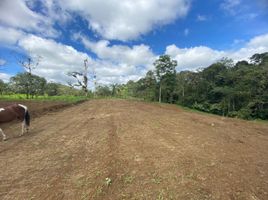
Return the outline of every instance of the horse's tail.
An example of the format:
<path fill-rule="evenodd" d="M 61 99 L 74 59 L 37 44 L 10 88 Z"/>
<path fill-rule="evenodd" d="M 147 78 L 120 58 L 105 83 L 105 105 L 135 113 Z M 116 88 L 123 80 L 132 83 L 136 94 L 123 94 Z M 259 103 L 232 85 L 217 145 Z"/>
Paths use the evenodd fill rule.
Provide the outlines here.
<path fill-rule="evenodd" d="M 24 118 L 25 122 L 26 125 L 29 126 L 30 126 L 30 115 L 28 111 L 29 110 L 26 110 Z"/>

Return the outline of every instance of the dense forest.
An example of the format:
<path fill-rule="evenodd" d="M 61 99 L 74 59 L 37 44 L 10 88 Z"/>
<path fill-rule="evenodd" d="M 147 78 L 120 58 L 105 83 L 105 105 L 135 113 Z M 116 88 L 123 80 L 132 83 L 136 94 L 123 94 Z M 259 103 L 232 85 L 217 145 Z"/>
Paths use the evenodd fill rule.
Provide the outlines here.
<path fill-rule="evenodd" d="M 162 55 L 154 62 L 155 70 L 147 72 L 145 76 L 137 81 L 129 81 L 125 84 L 115 84 L 108 86 L 98 86 L 94 94 L 95 97 L 111 96 L 121 98 L 137 98 L 149 101 L 154 101 L 177 104 L 199 110 L 224 116 L 237 117 L 247 119 L 268 119 L 268 53 L 254 54 L 249 61 L 240 61 L 236 63 L 228 59 L 223 59 L 203 69 L 196 71 L 184 71 L 176 72 L 177 61 L 171 59 L 169 55 Z M 83 91 L 71 87 L 56 83 L 47 83 L 46 79 L 35 75 L 26 72 L 18 74 L 10 79 L 10 83 L 5 83 L 0 80 L 0 94 L 27 94 L 27 98 L 33 98 L 40 95 L 46 95 L 50 96 L 61 95 L 84 95 Z M 89 91 L 87 95 L 92 98 L 93 92 Z"/>
<path fill-rule="evenodd" d="M 142 98 L 148 101 L 158 101 L 168 103 L 173 103 L 208 112 L 224 116 L 237 117 L 247 119 L 268 119 L 268 53 L 254 54 L 249 61 L 240 61 L 236 63 L 228 59 L 224 59 L 211 65 L 206 68 L 196 71 L 184 71 L 176 72 L 176 61 L 172 61 L 168 55 L 164 55 L 154 62 L 155 71 L 148 71 L 145 77 L 135 82 L 130 80 L 127 84 L 119 85 L 114 85 L 111 87 L 101 87 L 98 89 L 99 95 L 110 95 L 122 97 L 133 97 Z"/>

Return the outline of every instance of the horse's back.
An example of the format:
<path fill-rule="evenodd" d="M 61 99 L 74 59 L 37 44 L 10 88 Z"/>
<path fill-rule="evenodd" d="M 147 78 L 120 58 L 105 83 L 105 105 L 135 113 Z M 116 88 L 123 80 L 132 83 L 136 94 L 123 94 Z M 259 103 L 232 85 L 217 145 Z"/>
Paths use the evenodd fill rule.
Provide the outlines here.
<path fill-rule="evenodd" d="M 18 118 L 18 115 L 15 109 L 13 108 L 17 106 L 16 104 L 12 104 L 12 105 L 7 106 L 3 108 L 0 108 L 0 123 L 10 122 L 11 121 Z"/>

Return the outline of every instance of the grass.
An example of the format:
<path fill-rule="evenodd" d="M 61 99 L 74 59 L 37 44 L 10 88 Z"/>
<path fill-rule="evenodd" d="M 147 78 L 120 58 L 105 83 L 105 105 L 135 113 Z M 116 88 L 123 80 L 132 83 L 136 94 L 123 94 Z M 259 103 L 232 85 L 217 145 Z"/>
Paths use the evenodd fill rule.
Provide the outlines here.
<path fill-rule="evenodd" d="M 35 97 L 32 99 L 27 99 L 25 94 L 13 94 L 9 95 L 0 95 L 0 101 L 13 101 L 17 100 L 34 101 L 61 101 L 69 103 L 73 103 L 85 100 L 89 99 L 87 98 L 89 97 L 81 96 L 69 96 L 65 95 L 59 96 L 41 96 Z"/>

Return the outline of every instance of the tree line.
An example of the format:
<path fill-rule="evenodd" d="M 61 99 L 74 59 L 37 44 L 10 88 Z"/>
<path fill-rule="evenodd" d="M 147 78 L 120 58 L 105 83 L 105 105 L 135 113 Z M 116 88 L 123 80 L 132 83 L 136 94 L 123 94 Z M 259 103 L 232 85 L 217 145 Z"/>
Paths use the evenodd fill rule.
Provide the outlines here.
<path fill-rule="evenodd" d="M 231 60 L 226 58 L 214 63 L 206 68 L 195 71 L 176 71 L 177 61 L 171 59 L 169 55 L 162 55 L 154 62 L 155 70 L 148 71 L 144 77 L 136 81 L 131 80 L 124 84 L 100 85 L 95 88 L 94 96 L 99 97 L 111 96 L 121 98 L 137 98 L 149 101 L 155 101 L 167 103 L 177 104 L 199 110 L 224 116 L 237 117 L 247 119 L 268 119 L 268 53 L 254 54 L 249 61 L 240 61 L 235 63 Z M 35 75 L 31 73 L 32 69 L 38 65 L 33 65 L 30 59 L 22 64 L 26 70 L 24 73 L 20 73 L 10 78 L 10 83 L 5 83 L 0 79 L 0 94 L 12 94 L 17 93 L 22 94 L 26 94 L 27 98 L 33 98 L 44 95 L 52 96 L 65 95 L 74 95 L 79 96 L 86 95 L 90 97 L 93 96 L 93 92 L 87 90 L 87 64 L 86 60 L 84 61 L 85 73 L 76 73 L 74 72 L 70 75 L 79 80 L 79 76 L 83 77 L 83 82 L 78 82 L 77 86 L 81 86 L 82 90 L 78 90 L 73 86 L 68 86 L 57 83 L 48 83 L 45 78 Z"/>
<path fill-rule="evenodd" d="M 160 56 L 154 63 L 155 67 L 155 71 L 148 71 L 145 76 L 137 81 L 130 81 L 125 84 L 116 84 L 109 86 L 99 86 L 96 93 L 101 96 L 113 96 L 122 98 L 132 97 L 142 99 L 148 101 L 156 101 L 177 104 L 199 110 L 224 116 L 237 117 L 247 119 L 268 119 L 268 53 L 254 54 L 249 61 L 240 61 L 235 63 L 231 60 L 226 58 L 214 63 L 206 68 L 196 71 L 184 71 L 176 72 L 177 62 L 173 60 L 167 55 Z"/>
<path fill-rule="evenodd" d="M 70 95 L 77 96 L 83 96 L 84 92 L 78 89 L 58 83 L 48 82 L 45 78 L 32 74 L 26 73 L 28 72 L 22 72 L 24 73 L 19 73 L 16 75 L 10 78 L 10 82 L 6 83 L 2 80 L 0 80 L 0 94 L 3 95 L 21 94 L 25 94 L 27 99 L 33 99 L 39 96 L 45 96 L 43 95 L 52 96 Z"/>

